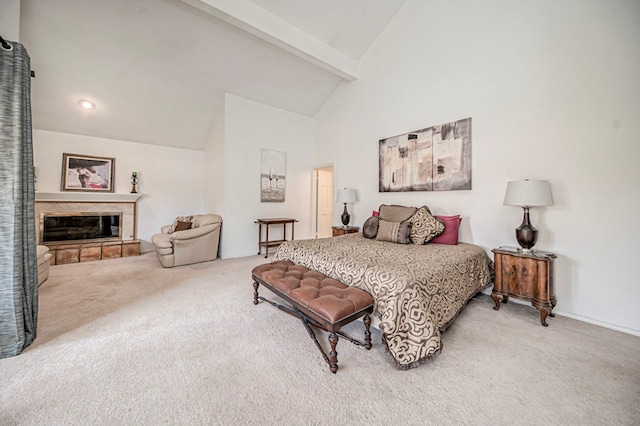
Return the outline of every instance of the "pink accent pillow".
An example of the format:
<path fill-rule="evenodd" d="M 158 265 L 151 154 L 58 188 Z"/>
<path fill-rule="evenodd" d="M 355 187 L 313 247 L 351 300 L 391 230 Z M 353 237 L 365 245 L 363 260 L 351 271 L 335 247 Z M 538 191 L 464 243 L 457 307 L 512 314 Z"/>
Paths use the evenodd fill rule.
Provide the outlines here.
<path fill-rule="evenodd" d="M 379 212 L 374 210 L 372 211 L 372 215 L 373 217 L 377 217 L 379 216 Z"/>
<path fill-rule="evenodd" d="M 443 221 L 445 225 L 445 229 L 443 233 L 436 237 L 431 240 L 430 243 L 453 245 L 458 245 L 458 240 L 459 226 L 462 219 L 459 215 L 451 216 L 441 216 L 435 215 L 434 217 L 439 219 Z"/>

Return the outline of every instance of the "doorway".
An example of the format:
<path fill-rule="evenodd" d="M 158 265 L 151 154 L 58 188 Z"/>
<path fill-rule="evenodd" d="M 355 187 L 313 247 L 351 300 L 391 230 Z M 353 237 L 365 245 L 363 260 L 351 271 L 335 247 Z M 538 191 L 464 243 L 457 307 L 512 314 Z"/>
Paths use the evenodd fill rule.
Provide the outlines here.
<path fill-rule="evenodd" d="M 334 187 L 334 170 L 332 166 L 319 167 L 314 169 L 314 189 L 313 206 L 315 226 L 315 238 L 323 238 L 332 237 L 333 213 L 334 199 L 333 201 Z"/>

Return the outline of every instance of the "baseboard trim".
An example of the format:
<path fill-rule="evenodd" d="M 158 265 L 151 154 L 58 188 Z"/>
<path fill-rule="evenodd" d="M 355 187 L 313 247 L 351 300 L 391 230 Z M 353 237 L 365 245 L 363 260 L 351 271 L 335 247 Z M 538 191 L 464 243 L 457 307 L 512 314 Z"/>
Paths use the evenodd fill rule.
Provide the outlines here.
<path fill-rule="evenodd" d="M 260 256 L 264 258 L 265 254 L 264 252 L 259 255 L 257 255 L 255 251 L 251 253 L 225 253 L 223 252 L 225 251 L 221 252 L 219 257 L 222 259 L 233 259 L 249 257 L 253 257 Z M 272 258 L 275 253 L 275 251 L 271 251 L 269 254 L 268 258 L 265 258 L 265 263 L 271 262 Z"/>
<path fill-rule="evenodd" d="M 566 317 L 588 323 L 610 329 L 628 334 L 634 335 L 640 337 L 640 330 L 638 330 L 626 327 L 587 317 L 579 315 L 553 310 L 557 315 Z"/>

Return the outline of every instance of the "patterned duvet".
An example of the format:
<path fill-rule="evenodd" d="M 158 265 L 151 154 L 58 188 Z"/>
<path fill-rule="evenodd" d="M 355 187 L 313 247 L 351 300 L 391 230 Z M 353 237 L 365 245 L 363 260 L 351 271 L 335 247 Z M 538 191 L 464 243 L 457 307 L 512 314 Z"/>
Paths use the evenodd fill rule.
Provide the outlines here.
<path fill-rule="evenodd" d="M 375 298 L 375 313 L 379 316 L 382 339 L 399 368 L 410 368 L 438 354 L 441 348 L 441 333 L 475 293 L 491 284 L 493 263 L 481 247 L 463 243 L 456 245 L 429 244 L 425 245 L 399 244 L 370 240 L 359 233 L 332 238 L 310 240 L 288 241 L 280 245 L 273 260 L 287 260 L 368 292 Z"/>

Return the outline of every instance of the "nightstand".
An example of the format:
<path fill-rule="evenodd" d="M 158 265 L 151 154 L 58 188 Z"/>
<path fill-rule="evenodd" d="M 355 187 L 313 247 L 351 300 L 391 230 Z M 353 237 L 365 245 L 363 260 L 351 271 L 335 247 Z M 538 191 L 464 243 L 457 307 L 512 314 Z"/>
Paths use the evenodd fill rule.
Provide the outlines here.
<path fill-rule="evenodd" d="M 359 227 L 343 226 L 333 226 L 332 229 L 332 236 L 334 237 L 346 234 L 355 233 L 359 232 Z"/>
<path fill-rule="evenodd" d="M 556 300 L 554 292 L 553 269 L 553 264 L 556 254 L 537 250 L 525 253 L 520 248 L 501 247 L 493 250 L 495 269 L 494 287 L 491 296 L 495 304 L 494 310 L 499 310 L 501 301 L 506 304 L 510 296 L 520 299 L 530 301 L 540 312 L 541 325 L 548 326 L 546 320 L 547 316 L 554 317 L 552 311 L 556 304 Z"/>

